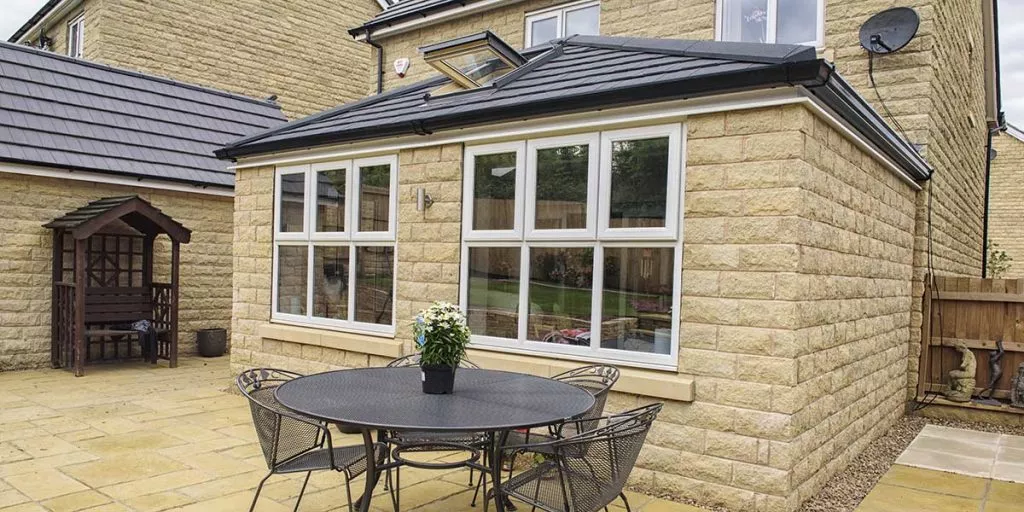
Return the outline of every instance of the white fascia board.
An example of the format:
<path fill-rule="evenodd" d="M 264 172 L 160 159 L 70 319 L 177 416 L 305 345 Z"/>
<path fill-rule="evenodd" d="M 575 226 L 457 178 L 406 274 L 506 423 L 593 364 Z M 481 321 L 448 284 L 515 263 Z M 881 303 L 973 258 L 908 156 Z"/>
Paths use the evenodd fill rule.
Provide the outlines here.
<path fill-rule="evenodd" d="M 235 196 L 232 189 L 221 187 L 203 187 L 158 180 L 127 177 L 98 173 L 57 168 L 43 167 L 4 162 L 0 162 L 0 173 L 6 173 L 44 177 L 140 188 L 145 188 L 197 194 L 230 197 Z"/>
<path fill-rule="evenodd" d="M 1023 131 L 1014 125 L 1010 123 L 1006 123 L 1004 131 L 1009 135 L 1015 138 L 1020 141 L 1024 142 L 1024 131 Z"/>
<path fill-rule="evenodd" d="M 597 129 L 606 129 L 663 123 L 681 119 L 691 115 L 801 103 L 806 101 L 795 88 L 778 88 L 769 90 L 720 95 L 710 98 L 701 98 L 627 107 L 611 108 L 590 112 L 504 122 L 494 126 L 454 129 L 423 136 L 413 135 L 395 137 L 379 140 L 325 146 L 314 149 L 283 152 L 251 157 L 240 157 L 235 165 L 228 169 L 241 169 L 265 166 L 290 165 L 342 159 L 366 155 L 394 153 L 401 150 L 455 143 L 480 143 L 573 133 Z"/>
<path fill-rule="evenodd" d="M 449 20 L 483 12 L 495 8 L 518 3 L 524 0 L 483 0 L 481 1 L 416 18 L 375 29 L 370 29 L 374 40 L 385 37 L 402 33 Z M 355 36 L 355 40 L 360 41 L 366 40 L 366 33 Z"/>
<path fill-rule="evenodd" d="M 53 21 L 58 20 L 64 17 L 73 9 L 82 3 L 83 0 L 63 0 L 46 15 L 38 21 L 35 25 L 19 38 L 18 44 L 24 43 L 26 40 L 31 39 L 38 34 L 40 27 L 47 27 L 51 25 Z"/>

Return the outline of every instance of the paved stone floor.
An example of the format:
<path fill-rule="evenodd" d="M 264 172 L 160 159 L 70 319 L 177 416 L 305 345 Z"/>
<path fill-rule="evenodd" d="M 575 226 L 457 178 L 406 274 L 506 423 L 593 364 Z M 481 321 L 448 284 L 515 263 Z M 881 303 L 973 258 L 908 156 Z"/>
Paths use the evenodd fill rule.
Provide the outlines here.
<path fill-rule="evenodd" d="M 858 512 L 1019 512 L 1024 511 L 1024 437 L 927 425 L 857 508 Z"/>
<path fill-rule="evenodd" d="M 190 512 L 245 511 L 266 469 L 244 397 L 226 392 L 229 382 L 227 359 L 184 359 L 176 370 L 141 363 L 89 367 L 87 376 L 76 379 L 66 371 L 48 370 L 0 373 L 0 508 L 3 512 L 128 511 L 180 510 Z M 477 510 L 468 506 L 472 489 L 467 486 L 467 471 L 434 472 L 405 469 L 402 474 L 402 510 L 453 512 Z M 314 473 L 299 510 L 306 512 L 347 510 L 341 476 L 333 472 Z M 291 511 L 301 483 L 297 478 L 274 476 L 265 487 L 257 511 Z M 634 509 L 646 512 L 692 512 L 698 509 L 633 493 L 629 495 Z M 373 503 L 375 511 L 391 510 L 390 503 L 383 494 Z M 355 437 L 337 435 L 335 445 L 362 442 Z M 362 478 L 353 487 L 362 488 Z"/>

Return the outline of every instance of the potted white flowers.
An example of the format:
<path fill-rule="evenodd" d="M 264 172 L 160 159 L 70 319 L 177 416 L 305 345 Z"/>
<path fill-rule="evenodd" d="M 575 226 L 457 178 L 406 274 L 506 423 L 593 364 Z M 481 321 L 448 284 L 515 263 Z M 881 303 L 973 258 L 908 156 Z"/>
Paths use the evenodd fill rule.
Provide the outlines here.
<path fill-rule="evenodd" d="M 445 302 L 434 302 L 430 307 L 420 312 L 414 323 L 414 331 L 416 342 L 420 350 L 420 360 L 423 392 L 430 394 L 449 394 L 453 392 L 455 372 L 465 353 L 465 347 L 469 343 L 470 333 L 465 316 L 456 305 Z"/>

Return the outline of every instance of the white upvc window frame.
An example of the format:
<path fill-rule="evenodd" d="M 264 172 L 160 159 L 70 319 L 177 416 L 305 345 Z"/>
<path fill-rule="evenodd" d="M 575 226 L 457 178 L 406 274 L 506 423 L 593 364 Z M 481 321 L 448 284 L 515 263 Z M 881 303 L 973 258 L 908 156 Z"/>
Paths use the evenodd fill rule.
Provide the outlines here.
<path fill-rule="evenodd" d="M 678 235 L 680 196 L 670 193 L 680 188 L 681 173 L 672 173 L 671 169 L 682 169 L 681 155 L 685 148 L 680 124 L 647 127 L 633 128 L 603 132 L 601 138 L 600 183 L 610 185 L 601 187 L 601 196 L 599 200 L 599 213 L 598 236 L 603 239 L 630 240 L 664 240 L 675 239 Z M 666 194 L 665 227 L 632 228 L 610 228 L 611 176 L 611 155 L 614 141 L 653 139 L 667 136 L 669 140 L 669 152 L 668 159 L 669 171 L 666 182 L 666 188 L 670 192 Z"/>
<path fill-rule="evenodd" d="M 565 28 L 565 21 L 566 13 L 595 6 L 600 6 L 600 0 L 580 0 L 526 13 L 525 17 L 524 42 L 523 47 L 528 48 L 532 46 L 532 24 L 537 21 L 555 18 L 557 27 L 556 38 L 566 37 Z M 600 12 L 598 18 L 598 35 L 600 32 Z"/>
<path fill-rule="evenodd" d="M 288 323 L 382 336 L 393 336 L 395 332 L 395 309 L 393 305 L 390 324 L 377 324 L 355 321 L 355 293 L 358 264 L 357 253 L 360 247 L 391 247 L 394 251 L 392 274 L 394 280 L 397 275 L 397 248 L 396 231 L 398 158 L 396 154 L 378 157 L 360 158 L 320 163 L 278 167 L 275 171 L 272 278 L 271 301 L 271 319 Z M 347 295 L 348 319 L 342 320 L 317 317 L 313 315 L 314 307 L 315 251 L 316 247 L 348 247 L 348 290 Z M 387 231 L 359 233 L 358 219 L 361 200 L 359 196 L 359 168 L 384 164 L 391 165 L 388 202 L 389 214 Z M 306 315 L 279 312 L 278 294 L 280 247 L 306 247 Z M 346 171 L 344 231 L 321 232 L 316 230 L 317 200 L 317 172 L 342 169 Z M 304 177 L 303 194 L 303 231 L 280 232 L 282 176 L 301 173 Z M 397 291 L 397 281 L 392 282 L 392 298 Z"/>
<path fill-rule="evenodd" d="M 67 26 L 67 55 L 74 58 L 82 58 L 84 53 L 84 33 L 85 29 L 84 20 L 84 13 L 78 15 L 69 22 Z"/>
<path fill-rule="evenodd" d="M 525 212 L 524 227 L 527 240 L 540 240 L 595 239 L 598 214 L 594 205 L 598 195 L 599 177 L 600 137 L 598 133 L 594 133 L 542 138 L 527 141 L 526 158 Z M 537 150 L 547 149 L 588 144 L 588 177 L 586 226 L 581 229 L 535 229 L 537 197 L 536 191 L 537 181 Z"/>
<path fill-rule="evenodd" d="M 790 44 L 800 44 L 820 48 L 824 48 L 825 22 L 825 0 L 816 0 L 817 6 L 816 33 L 816 40 Z M 772 44 L 776 42 L 777 32 L 778 0 L 767 0 L 767 22 L 766 43 Z M 716 0 L 716 6 L 715 39 L 718 41 L 724 41 L 723 36 L 725 7 L 725 3 L 729 1 L 742 1 L 740 0 Z"/>
<path fill-rule="evenodd" d="M 606 131 L 466 147 L 464 198 L 472 199 L 473 156 L 503 152 L 519 145 L 525 146 L 527 165 L 522 171 L 527 179 L 521 190 L 517 183 L 516 203 L 516 225 L 525 229 L 481 232 L 465 229 L 461 250 L 460 281 L 460 307 L 468 312 L 470 250 L 477 248 L 519 248 L 519 289 L 517 339 L 473 334 L 470 343 L 476 348 L 531 355 L 553 354 L 566 359 L 593 362 L 605 362 L 665 370 L 677 370 L 680 333 L 680 300 L 682 292 L 683 235 L 680 221 L 683 202 L 685 134 L 681 122 L 620 130 Z M 673 248 L 673 266 L 671 312 L 671 346 L 669 354 L 660 354 L 601 348 L 601 321 L 604 286 L 604 257 L 606 248 L 634 247 Z M 530 251 L 535 248 L 576 248 L 593 248 L 594 253 L 591 304 L 591 345 L 584 347 L 528 340 L 530 268 Z M 614 140 L 667 137 L 669 141 L 668 178 L 666 185 L 666 228 L 629 228 L 607 229 L 608 193 L 604 183 L 609 183 L 611 144 Z M 588 191 L 588 230 L 554 230 L 558 235 L 548 236 L 534 230 L 529 210 L 535 207 L 536 149 L 591 143 Z M 464 210 L 464 222 L 472 223 L 471 205 Z M 596 213 L 598 217 L 592 224 L 590 218 Z"/>
<path fill-rule="evenodd" d="M 463 197 L 468 199 L 463 202 L 463 238 L 467 240 L 484 240 L 518 238 L 522 237 L 523 227 L 523 206 L 519 198 L 523 197 L 525 186 L 525 166 L 526 142 L 518 141 L 470 146 L 465 149 L 465 169 L 463 183 Z M 475 160 L 477 156 L 489 155 L 515 152 L 516 156 L 515 179 L 515 190 L 514 225 L 512 230 L 473 230 L 475 198 L 474 194 L 475 186 Z"/>

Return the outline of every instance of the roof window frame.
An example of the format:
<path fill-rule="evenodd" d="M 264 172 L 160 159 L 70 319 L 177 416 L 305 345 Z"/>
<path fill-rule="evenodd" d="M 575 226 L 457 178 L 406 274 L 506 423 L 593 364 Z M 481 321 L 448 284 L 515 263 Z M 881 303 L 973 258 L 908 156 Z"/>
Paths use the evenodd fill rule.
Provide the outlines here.
<path fill-rule="evenodd" d="M 527 62 L 526 58 L 490 31 L 485 31 L 479 33 L 422 47 L 419 49 L 426 63 L 450 78 L 457 84 L 465 89 L 475 89 L 484 85 L 466 74 L 465 70 L 459 69 L 449 63 L 449 59 L 485 50 L 504 63 L 512 70 L 522 66 Z"/>

